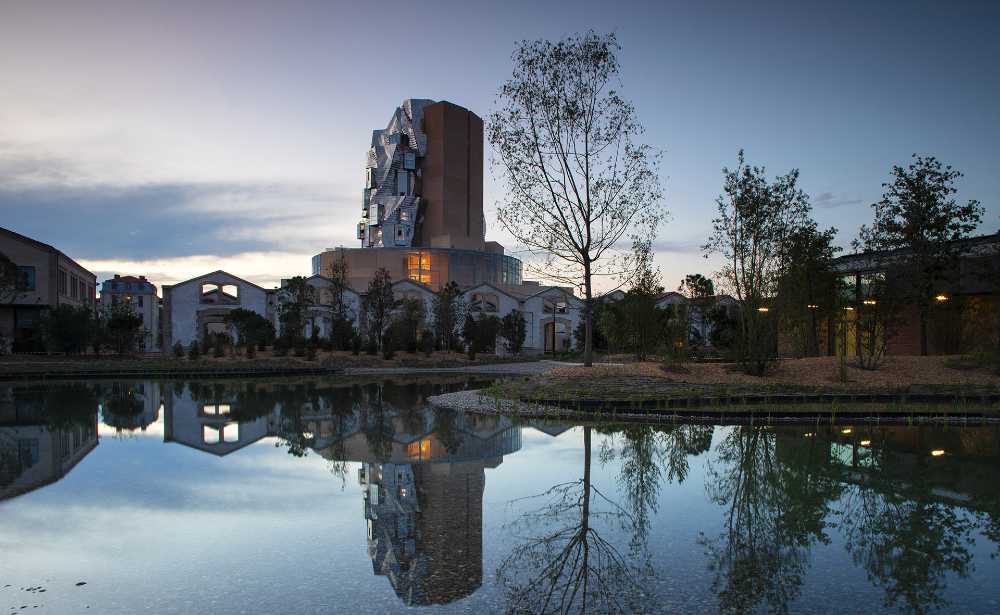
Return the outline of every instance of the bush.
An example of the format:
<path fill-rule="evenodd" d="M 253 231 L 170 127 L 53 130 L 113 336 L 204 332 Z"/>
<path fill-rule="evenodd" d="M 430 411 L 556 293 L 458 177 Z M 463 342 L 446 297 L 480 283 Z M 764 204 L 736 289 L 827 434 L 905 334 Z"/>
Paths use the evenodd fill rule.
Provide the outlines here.
<path fill-rule="evenodd" d="M 360 335 L 355 332 L 351 339 L 350 348 L 353 355 L 358 356 L 360 353 L 362 346 L 362 340 Z"/>
<path fill-rule="evenodd" d="M 375 339 L 369 339 L 365 347 L 366 354 L 374 356 L 378 354 L 377 343 Z"/>
<path fill-rule="evenodd" d="M 217 358 L 221 358 L 225 356 L 225 347 L 226 343 L 225 336 L 218 334 L 214 336 L 213 345 L 213 357 Z"/>
<path fill-rule="evenodd" d="M 187 355 L 189 360 L 196 360 L 200 359 L 201 355 L 201 351 L 199 341 L 195 340 L 190 343 Z"/>
<path fill-rule="evenodd" d="M 178 341 L 173 345 L 172 350 L 173 354 L 175 358 L 183 358 L 185 354 L 185 351 L 182 344 Z"/>
<path fill-rule="evenodd" d="M 394 358 L 395 354 L 395 341 L 392 336 L 387 336 L 383 343 L 383 348 L 382 352 L 384 360 L 390 360 Z"/>
<path fill-rule="evenodd" d="M 306 347 L 305 352 L 305 359 L 308 361 L 315 361 L 317 356 L 317 351 L 315 345 L 310 344 L 310 345 Z"/>
<path fill-rule="evenodd" d="M 256 346 L 253 344 L 248 344 L 246 348 L 246 356 L 249 360 L 255 358 L 256 354 Z"/>
<path fill-rule="evenodd" d="M 287 356 L 288 350 L 288 345 L 287 341 L 283 338 L 279 338 L 274 341 L 273 346 L 273 355 L 277 357 L 283 357 Z"/>
<path fill-rule="evenodd" d="M 420 349 L 428 358 L 433 354 L 435 340 L 433 334 L 429 329 L 424 329 L 420 339 Z"/>

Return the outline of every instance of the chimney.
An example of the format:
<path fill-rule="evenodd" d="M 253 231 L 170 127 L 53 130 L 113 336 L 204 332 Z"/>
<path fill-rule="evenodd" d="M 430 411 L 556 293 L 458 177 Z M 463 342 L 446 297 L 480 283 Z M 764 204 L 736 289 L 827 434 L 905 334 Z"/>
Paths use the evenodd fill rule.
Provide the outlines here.
<path fill-rule="evenodd" d="M 114 279 L 119 279 L 121 276 L 118 274 L 114 274 Z"/>

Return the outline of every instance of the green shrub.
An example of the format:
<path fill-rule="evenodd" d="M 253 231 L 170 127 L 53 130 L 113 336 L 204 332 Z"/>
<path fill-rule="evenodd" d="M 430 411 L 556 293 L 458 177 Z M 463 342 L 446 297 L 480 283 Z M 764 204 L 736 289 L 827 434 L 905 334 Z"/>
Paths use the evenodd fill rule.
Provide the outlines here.
<path fill-rule="evenodd" d="M 184 358 L 185 352 L 183 345 L 178 341 L 173 345 L 172 350 L 173 354 L 175 358 Z"/>
<path fill-rule="evenodd" d="M 383 343 L 383 347 L 382 351 L 383 359 L 390 360 L 394 358 L 395 354 L 395 345 L 394 340 L 391 336 L 387 336 Z"/>
<path fill-rule="evenodd" d="M 188 351 L 188 360 L 196 360 L 200 359 L 201 355 L 200 343 L 196 340 L 191 342 Z"/>

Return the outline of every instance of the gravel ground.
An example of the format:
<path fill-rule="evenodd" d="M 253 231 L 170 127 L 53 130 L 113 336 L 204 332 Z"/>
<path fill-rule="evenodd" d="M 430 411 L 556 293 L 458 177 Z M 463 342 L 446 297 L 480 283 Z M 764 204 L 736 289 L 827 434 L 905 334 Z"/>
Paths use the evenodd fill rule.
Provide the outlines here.
<path fill-rule="evenodd" d="M 664 371 L 659 363 L 649 362 L 618 365 L 597 365 L 592 368 L 572 367 L 554 369 L 550 375 L 554 379 L 562 378 L 585 381 L 632 379 L 698 385 L 724 384 L 729 385 L 764 385 L 817 386 L 834 389 L 847 389 L 893 387 L 915 384 L 930 385 L 1000 385 L 1000 376 L 981 369 L 954 369 L 946 364 L 955 357 L 937 356 L 891 356 L 885 358 L 883 364 L 876 370 L 862 370 L 849 363 L 847 384 L 836 380 L 836 357 L 818 357 L 777 361 L 769 373 L 762 377 L 751 376 L 738 371 L 732 364 L 708 363 L 683 363 L 683 373 L 669 373 Z"/>

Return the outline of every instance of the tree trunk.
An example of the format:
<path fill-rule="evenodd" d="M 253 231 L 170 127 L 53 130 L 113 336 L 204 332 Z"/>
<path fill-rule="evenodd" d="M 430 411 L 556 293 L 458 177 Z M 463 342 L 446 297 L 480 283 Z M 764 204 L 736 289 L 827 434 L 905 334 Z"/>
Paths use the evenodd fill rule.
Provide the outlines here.
<path fill-rule="evenodd" d="M 584 367 L 592 367 L 593 363 L 593 317 L 591 268 L 589 263 L 584 267 L 585 283 L 585 332 L 584 355 Z"/>
<path fill-rule="evenodd" d="M 928 316 L 928 310 L 925 306 L 921 306 L 920 311 L 920 352 L 921 356 L 927 356 L 928 354 L 927 326 Z"/>

